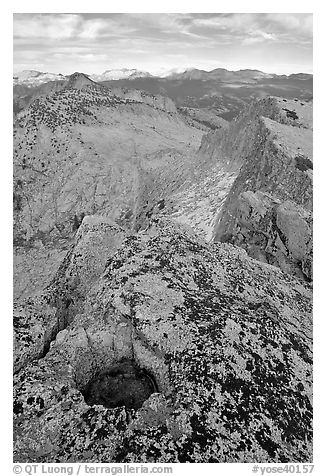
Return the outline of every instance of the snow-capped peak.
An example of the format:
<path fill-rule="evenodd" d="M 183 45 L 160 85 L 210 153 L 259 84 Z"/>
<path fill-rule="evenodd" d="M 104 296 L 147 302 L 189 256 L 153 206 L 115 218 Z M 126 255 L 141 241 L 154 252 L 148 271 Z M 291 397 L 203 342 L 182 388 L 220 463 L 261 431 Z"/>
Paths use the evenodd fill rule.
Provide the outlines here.
<path fill-rule="evenodd" d="M 100 82 L 101 81 L 115 80 L 124 79 L 132 79 L 146 77 L 151 77 L 152 75 L 148 72 L 143 71 L 136 69 L 131 69 L 124 68 L 118 69 L 107 70 L 103 73 L 98 75 L 91 75 L 90 77 L 92 80 Z"/>
<path fill-rule="evenodd" d="M 46 72 L 42 72 L 34 70 L 23 70 L 23 71 L 15 73 L 13 76 L 14 85 L 21 84 L 30 86 L 34 86 L 42 84 L 48 82 L 52 81 L 65 80 L 66 77 L 59 73 L 60 74 Z"/>

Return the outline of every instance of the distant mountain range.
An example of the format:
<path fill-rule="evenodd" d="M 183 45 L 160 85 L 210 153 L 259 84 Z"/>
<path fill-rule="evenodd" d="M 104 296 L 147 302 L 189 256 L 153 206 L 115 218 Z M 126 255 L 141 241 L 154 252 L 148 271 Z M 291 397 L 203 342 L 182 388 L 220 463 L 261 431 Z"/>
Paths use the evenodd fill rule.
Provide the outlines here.
<path fill-rule="evenodd" d="M 258 79 L 267 78 L 271 78 L 277 75 L 265 73 L 257 70 L 250 70 L 250 69 L 235 71 L 230 71 L 226 69 L 222 68 L 218 68 L 211 71 L 207 71 L 194 68 L 190 68 L 182 72 L 172 73 L 166 77 L 173 79 L 181 79 L 204 80 L 210 80 L 227 81 L 234 80 L 244 82 L 250 81 L 254 81 Z"/>
<path fill-rule="evenodd" d="M 13 76 L 13 82 L 15 86 L 21 84 L 29 86 L 35 86 L 52 81 L 65 80 L 67 76 L 65 76 L 60 73 L 59 74 L 46 72 L 46 73 L 34 70 L 24 70 L 17 73 Z"/>
<path fill-rule="evenodd" d="M 258 70 L 245 69 L 236 71 L 230 71 L 223 68 L 219 68 L 209 71 L 193 68 L 189 68 L 184 70 L 174 69 L 157 74 L 152 74 L 148 72 L 135 69 L 122 68 L 118 69 L 107 70 L 101 74 L 93 74 L 89 76 L 92 80 L 98 82 L 124 80 L 132 80 L 142 78 L 162 78 L 174 80 L 204 80 L 202 81 L 215 80 L 221 82 L 227 82 L 234 81 L 238 83 L 254 83 L 260 80 L 278 78 L 287 79 L 300 79 L 305 80 L 313 77 L 311 74 L 299 73 L 288 75 L 281 75 L 265 73 Z M 36 86 L 51 81 L 67 80 L 70 77 L 61 74 L 36 71 L 34 70 L 25 70 L 15 74 L 13 77 L 14 86 L 21 84 L 29 86 Z"/>
<path fill-rule="evenodd" d="M 25 70 L 14 74 L 13 79 L 14 85 L 18 85 L 20 84 L 30 86 L 37 86 L 44 83 L 52 81 L 56 81 L 65 80 L 69 79 L 70 75 L 66 75 L 54 73 L 43 72 L 32 70 Z M 131 80 L 132 79 L 148 77 L 152 77 L 152 75 L 148 72 L 141 71 L 136 69 L 132 69 L 122 68 L 123 69 L 118 69 L 106 70 L 103 74 L 98 74 L 88 75 L 92 80 L 98 82 L 116 80 L 127 79 Z"/>
<path fill-rule="evenodd" d="M 300 73 L 288 75 L 281 75 L 266 73 L 259 70 L 245 69 L 236 71 L 232 71 L 222 68 L 218 68 L 211 71 L 207 71 L 194 68 L 190 68 L 182 72 L 172 72 L 165 77 L 169 79 L 178 79 L 201 80 L 216 80 L 222 82 L 236 81 L 242 83 L 255 82 L 259 80 L 266 79 L 280 78 L 284 79 L 286 78 L 293 79 L 293 78 L 305 80 L 306 79 L 312 78 L 312 74 Z"/>
<path fill-rule="evenodd" d="M 260 71 L 247 69 L 236 71 L 230 71 L 221 68 L 215 69 L 209 72 L 202 70 L 191 68 L 184 71 L 176 70 L 160 72 L 160 76 L 154 76 L 150 73 L 134 69 L 108 70 L 100 75 L 89 75 L 81 73 L 65 76 L 61 74 L 47 73 L 36 71 L 24 71 L 15 75 L 13 91 L 14 107 L 14 115 L 22 110 L 37 97 L 44 96 L 71 86 L 72 81 L 78 88 L 86 83 L 92 83 L 94 87 L 105 87 L 112 91 L 126 89 L 130 99 L 130 93 L 134 98 L 142 94 L 163 97 L 167 100 L 172 100 L 182 113 L 191 121 L 196 117 L 204 126 L 207 121 L 212 125 L 211 117 L 218 117 L 229 121 L 239 114 L 241 110 L 255 98 L 270 96 L 280 96 L 291 99 L 310 101 L 313 95 L 313 75 L 302 73 L 292 74 L 288 76 L 264 73 Z"/>

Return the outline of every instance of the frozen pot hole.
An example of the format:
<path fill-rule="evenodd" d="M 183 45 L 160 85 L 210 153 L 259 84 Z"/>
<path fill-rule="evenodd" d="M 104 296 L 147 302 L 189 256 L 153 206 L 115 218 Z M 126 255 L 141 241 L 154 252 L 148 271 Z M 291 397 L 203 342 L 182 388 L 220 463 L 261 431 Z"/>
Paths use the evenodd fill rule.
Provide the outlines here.
<path fill-rule="evenodd" d="M 109 369 L 97 374 L 87 385 L 82 392 L 86 403 L 89 405 L 102 405 L 107 408 L 114 408 L 124 406 L 127 408 L 139 409 L 142 405 L 149 397 L 153 393 L 158 391 L 156 383 L 153 377 L 145 370 L 138 367 L 134 361 L 130 360 L 125 360 L 116 364 Z"/>

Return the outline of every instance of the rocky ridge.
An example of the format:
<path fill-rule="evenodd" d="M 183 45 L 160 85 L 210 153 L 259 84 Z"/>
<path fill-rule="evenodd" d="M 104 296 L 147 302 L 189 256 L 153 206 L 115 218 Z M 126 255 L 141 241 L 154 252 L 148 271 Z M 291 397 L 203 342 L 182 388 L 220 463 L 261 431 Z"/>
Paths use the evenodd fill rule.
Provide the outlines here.
<path fill-rule="evenodd" d="M 192 183 L 185 189 L 171 195 L 166 213 L 179 222 L 188 224 L 207 240 L 226 241 L 236 244 L 245 248 L 251 256 L 281 267 L 285 271 L 293 273 L 306 279 L 311 279 L 312 248 L 312 104 L 298 101 L 290 101 L 280 98 L 266 98 L 254 102 L 228 126 L 209 133 L 203 136 L 201 146 L 198 153 L 198 166 L 194 171 Z M 277 227 L 280 222 L 284 223 L 286 219 L 280 217 L 286 215 L 290 221 L 287 226 Z M 300 232 L 296 229 L 300 223 Z"/>
<path fill-rule="evenodd" d="M 261 100 L 262 112 L 257 111 L 258 116 L 254 123 L 257 129 L 250 153 L 243 158 L 241 168 L 217 217 L 213 239 L 237 243 L 245 247 L 254 257 L 258 244 L 260 258 L 267 262 L 276 264 L 286 271 L 292 270 L 311 280 L 312 202 L 313 198 L 312 179 L 313 164 L 312 149 L 312 104 L 275 98 Z M 253 192 L 255 196 L 255 205 L 247 209 L 244 217 L 241 202 L 246 201 L 244 192 Z M 264 199 L 267 193 L 272 201 L 267 208 L 271 208 L 273 201 L 278 207 L 275 213 L 266 214 Z M 257 217 L 257 213 L 264 217 L 261 222 Z M 301 247 L 302 253 L 293 252 Z M 304 227 L 296 230 L 299 223 Z M 291 221 L 285 225 L 286 219 Z M 250 246 L 255 242 L 256 246 Z"/>
<path fill-rule="evenodd" d="M 71 75 L 57 79 L 50 79 L 45 83 L 41 83 L 37 85 L 33 85 L 21 83 L 16 84 L 14 88 L 14 112 L 19 112 L 24 109 L 37 98 L 41 97 L 45 97 L 53 93 L 69 89 L 83 89 L 84 87 L 91 86 L 95 89 L 101 91 L 103 95 L 108 95 L 115 96 L 144 103 L 169 112 L 176 112 L 176 108 L 172 100 L 165 96 L 158 94 L 154 95 L 144 91 L 118 87 L 107 88 L 104 84 L 99 83 L 94 76 L 90 76 L 83 73 L 76 72 Z"/>

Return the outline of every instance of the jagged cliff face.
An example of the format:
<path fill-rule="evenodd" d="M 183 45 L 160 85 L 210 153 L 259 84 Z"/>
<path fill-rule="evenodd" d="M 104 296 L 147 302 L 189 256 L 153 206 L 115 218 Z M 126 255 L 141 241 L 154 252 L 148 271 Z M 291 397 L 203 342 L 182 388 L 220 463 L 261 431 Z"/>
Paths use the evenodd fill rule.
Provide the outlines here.
<path fill-rule="evenodd" d="M 267 262 L 279 265 L 286 271 L 297 270 L 309 279 L 311 278 L 311 254 L 312 220 L 311 216 L 313 195 L 312 190 L 312 105 L 307 103 L 272 98 L 261 101 L 248 112 L 247 122 L 252 123 L 254 135 L 247 137 L 249 147 L 245 146 L 240 170 L 217 217 L 215 228 L 215 240 L 230 241 L 245 247 L 252 255 L 257 257 L 257 244 L 260 240 L 260 257 Z M 278 206 L 267 216 L 265 212 L 264 195 L 260 195 L 255 192 L 262 192 L 269 195 L 271 201 Z M 253 207 L 247 202 L 247 211 L 243 212 L 247 196 L 242 193 L 251 191 L 255 194 L 255 203 Z M 303 223 L 305 238 L 299 237 L 295 238 L 298 223 Z M 302 248 L 303 255 L 292 250 Z M 286 220 L 291 218 L 291 225 L 285 225 Z M 266 208 L 273 208 L 272 203 Z M 257 219 L 257 211 L 261 218 Z M 278 226 L 282 221 L 283 225 Z"/>
<path fill-rule="evenodd" d="M 191 230 L 165 219 L 155 220 L 148 230 L 121 240 L 121 231 L 101 219 L 83 222 L 74 247 L 51 286 L 40 298 L 49 303 L 41 309 L 37 300 L 27 302 L 25 309 L 34 319 L 16 319 L 16 333 L 20 354 L 15 380 L 15 461 L 106 462 L 302 462 L 311 460 L 311 290 L 308 286 L 270 266 L 249 258 L 244 251 L 227 244 L 210 245 L 198 239 Z M 89 387 L 93 389 L 98 375 L 102 375 L 100 390 L 106 378 L 117 384 L 119 372 L 131 381 L 131 368 L 142 369 L 142 375 L 149 374 L 154 386 L 146 388 L 146 401 L 137 409 L 130 407 L 134 389 L 139 397 L 141 384 L 129 386 L 129 394 L 117 403 L 117 396 L 110 395 L 110 405 L 90 403 Z M 35 342 L 35 325 L 42 321 L 47 329 L 57 320 L 52 332 Z M 90 254 L 98 257 L 97 271 L 93 272 L 87 265 Z M 61 284 L 69 279 L 70 287 L 63 292 Z M 113 256 L 109 249 L 110 242 L 117 250 Z M 83 291 L 83 303 L 80 303 L 79 291 Z M 75 278 L 79 275 L 84 277 L 84 283 Z M 84 285 L 91 275 L 91 286 Z M 101 277 L 104 259 L 108 259 Z M 74 307 L 80 308 L 77 314 L 72 312 Z M 56 303 L 48 297 L 57 296 Z M 95 390 L 91 397 L 97 401 Z"/>

